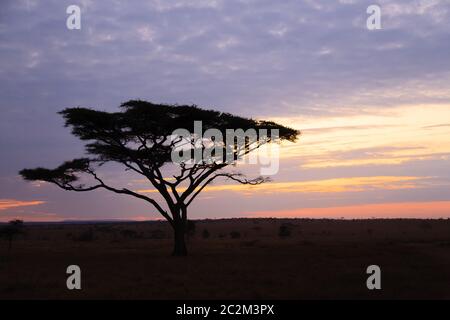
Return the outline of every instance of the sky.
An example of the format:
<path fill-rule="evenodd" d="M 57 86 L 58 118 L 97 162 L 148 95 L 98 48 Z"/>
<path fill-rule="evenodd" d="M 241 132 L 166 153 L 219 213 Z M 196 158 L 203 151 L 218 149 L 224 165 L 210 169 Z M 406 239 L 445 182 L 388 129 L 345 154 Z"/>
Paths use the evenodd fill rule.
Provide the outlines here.
<path fill-rule="evenodd" d="M 203 192 L 189 208 L 190 218 L 263 217 L 357 218 L 438 218 L 450 216 L 450 0 L 382 0 L 374 1 L 340 0 L 197 0 L 71 1 L 51 0 L 2 0 L 0 7 L 0 222 L 18 218 L 30 221 L 113 219 L 149 220 L 159 218 L 158 212 L 141 200 L 100 191 L 85 193 L 70 193 L 47 183 L 29 183 L 21 180 L 17 172 L 24 168 L 53 167 L 84 154 L 83 144 L 70 134 L 57 112 L 67 107 L 81 106 L 116 112 L 120 103 L 132 99 L 141 99 L 158 103 L 194 104 L 247 117 L 270 120 L 302 130 L 299 142 L 280 146 L 280 171 L 272 177 L 272 182 L 259 186 L 233 185 L 219 181 Z M 105 169 L 101 175 L 114 186 L 124 186 L 158 198 L 142 178 L 114 167 Z M 367 30 L 367 6 L 377 4 L 381 9 L 381 30 Z M 81 30 L 68 30 L 66 8 L 73 4 L 81 7 Z M 245 164 L 240 170 L 252 175 L 258 169 Z"/>

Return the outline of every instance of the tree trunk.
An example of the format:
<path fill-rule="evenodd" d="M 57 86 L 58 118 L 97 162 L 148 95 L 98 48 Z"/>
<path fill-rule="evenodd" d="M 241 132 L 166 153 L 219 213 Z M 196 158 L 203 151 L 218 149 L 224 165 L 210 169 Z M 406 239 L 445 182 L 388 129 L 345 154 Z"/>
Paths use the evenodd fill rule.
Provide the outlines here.
<path fill-rule="evenodd" d="M 186 230 L 184 222 L 180 221 L 181 222 L 176 223 L 173 229 L 174 229 L 174 247 L 173 251 L 172 256 L 187 256 L 187 250 L 185 238 L 186 232 L 185 233 Z"/>

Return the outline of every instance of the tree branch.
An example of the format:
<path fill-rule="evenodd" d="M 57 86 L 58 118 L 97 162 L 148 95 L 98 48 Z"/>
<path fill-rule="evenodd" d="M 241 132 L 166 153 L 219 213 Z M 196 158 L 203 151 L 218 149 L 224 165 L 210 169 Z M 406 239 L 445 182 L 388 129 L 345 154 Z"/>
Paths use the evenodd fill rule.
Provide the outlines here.
<path fill-rule="evenodd" d="M 206 181 L 202 186 L 197 188 L 196 192 L 194 193 L 190 199 L 186 204 L 186 206 L 189 206 L 192 202 L 203 189 L 214 180 L 217 178 L 221 177 L 225 177 L 229 179 L 241 183 L 239 184 L 258 185 L 271 180 L 268 178 L 258 177 L 250 180 L 244 177 L 242 174 L 238 173 L 219 173 L 206 180 Z"/>

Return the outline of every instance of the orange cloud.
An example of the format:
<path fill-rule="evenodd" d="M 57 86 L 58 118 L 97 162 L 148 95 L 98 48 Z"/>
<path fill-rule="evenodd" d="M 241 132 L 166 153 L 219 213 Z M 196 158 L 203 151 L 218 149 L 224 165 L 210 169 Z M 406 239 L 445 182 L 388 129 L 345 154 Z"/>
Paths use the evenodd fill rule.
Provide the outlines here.
<path fill-rule="evenodd" d="M 219 192 L 223 191 L 242 192 L 246 194 L 257 193 L 327 193 L 350 192 L 362 191 L 376 189 L 390 190 L 405 189 L 411 189 L 420 187 L 419 182 L 429 178 L 425 177 L 405 176 L 375 176 L 373 177 L 359 177 L 341 178 L 306 181 L 282 182 L 274 182 L 253 186 L 238 184 L 234 184 L 212 185 L 205 188 L 203 192 Z M 136 191 L 142 193 L 152 193 L 157 192 L 153 189 L 142 189 Z"/>
<path fill-rule="evenodd" d="M 289 218 L 352 218 L 431 218 L 450 218 L 450 201 L 436 201 L 432 202 L 413 202 L 393 203 L 373 204 L 320 208 L 302 208 L 290 210 L 274 211 L 266 211 L 250 212 L 244 215 L 248 217 L 266 217 Z"/>
<path fill-rule="evenodd" d="M 397 165 L 412 161 L 431 160 L 441 159 L 442 160 L 447 160 L 450 158 L 450 154 L 445 154 L 435 153 L 437 154 L 414 156 L 416 155 L 412 155 L 403 157 L 399 156 L 394 156 L 390 157 L 387 154 L 376 158 L 350 159 L 340 159 L 336 158 L 320 159 L 313 159 L 308 161 L 304 164 L 300 166 L 303 168 L 319 168 L 342 167 L 349 167 L 371 165 Z"/>
<path fill-rule="evenodd" d="M 0 199 L 0 211 L 9 209 L 14 208 L 28 206 L 33 206 L 43 204 L 46 202 L 44 201 L 25 201 L 10 199 Z"/>

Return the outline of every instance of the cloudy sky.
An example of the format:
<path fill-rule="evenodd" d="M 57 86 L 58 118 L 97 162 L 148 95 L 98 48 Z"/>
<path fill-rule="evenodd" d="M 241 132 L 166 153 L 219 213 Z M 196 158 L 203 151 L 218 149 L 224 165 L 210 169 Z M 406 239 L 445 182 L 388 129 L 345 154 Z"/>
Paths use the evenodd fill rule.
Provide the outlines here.
<path fill-rule="evenodd" d="M 258 187 L 238 186 L 216 183 L 194 202 L 189 212 L 193 218 L 253 216 L 364 217 L 450 217 L 450 0 L 381 0 L 375 1 L 341 0 L 150 0 L 120 1 L 2 0 L 0 7 L 0 222 L 18 217 L 27 220 L 100 219 L 158 219 L 157 213 L 143 201 L 100 191 L 78 194 L 63 191 L 50 184 L 22 182 L 17 173 L 20 169 L 39 166 L 55 167 L 63 161 L 84 155 L 82 144 L 65 129 L 61 117 L 55 113 L 66 107 L 82 106 L 114 111 L 121 102 L 137 98 L 160 103 L 196 104 L 249 117 L 274 120 L 301 130 L 303 134 L 298 143 L 282 146 L 279 172 L 270 184 Z M 113 184 L 151 193 L 143 180 L 119 170 L 108 170 L 102 173 Z M 381 30 L 367 30 L 367 8 L 371 3 L 381 6 Z M 81 30 L 68 30 L 66 8 L 73 4 L 81 7 Z M 251 173 L 256 169 L 243 166 L 242 171 Z"/>

